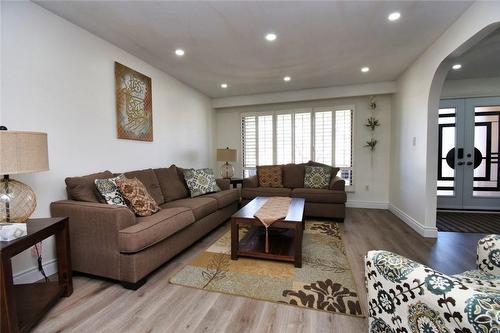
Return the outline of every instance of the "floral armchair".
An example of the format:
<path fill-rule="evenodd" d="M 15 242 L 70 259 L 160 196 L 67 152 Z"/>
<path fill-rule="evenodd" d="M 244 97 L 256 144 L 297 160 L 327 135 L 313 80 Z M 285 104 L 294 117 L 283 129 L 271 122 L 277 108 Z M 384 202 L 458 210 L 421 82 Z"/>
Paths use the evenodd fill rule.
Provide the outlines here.
<path fill-rule="evenodd" d="M 393 253 L 385 251 L 370 251 L 365 258 L 365 277 L 367 286 L 369 315 L 369 333 L 470 333 L 474 332 L 489 333 L 500 333 L 500 235 L 489 235 L 478 242 L 476 264 L 479 269 L 452 276 L 448 276 L 425 266 Z"/>

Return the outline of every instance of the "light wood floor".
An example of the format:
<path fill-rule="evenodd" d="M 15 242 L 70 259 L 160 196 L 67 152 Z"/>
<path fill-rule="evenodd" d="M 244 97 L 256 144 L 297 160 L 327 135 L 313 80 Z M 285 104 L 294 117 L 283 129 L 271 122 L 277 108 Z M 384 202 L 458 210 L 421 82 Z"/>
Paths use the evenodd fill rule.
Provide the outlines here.
<path fill-rule="evenodd" d="M 74 292 L 72 296 L 61 300 L 33 331 L 38 332 L 235 332 L 288 332 L 367 332 L 367 319 L 336 315 L 284 305 L 193 289 L 169 284 L 168 280 L 179 269 L 218 238 L 229 227 L 225 225 L 219 228 L 152 274 L 146 284 L 135 292 L 109 281 L 80 276 L 74 277 Z M 476 241 L 482 236 L 477 234 L 440 233 L 438 239 L 424 239 L 388 211 L 363 209 L 348 209 L 344 227 L 344 239 L 356 281 L 362 305 L 366 314 L 366 294 L 364 284 L 364 274 L 363 257 L 369 249 L 383 249 L 396 252 L 449 274 L 460 272 L 474 267 Z"/>

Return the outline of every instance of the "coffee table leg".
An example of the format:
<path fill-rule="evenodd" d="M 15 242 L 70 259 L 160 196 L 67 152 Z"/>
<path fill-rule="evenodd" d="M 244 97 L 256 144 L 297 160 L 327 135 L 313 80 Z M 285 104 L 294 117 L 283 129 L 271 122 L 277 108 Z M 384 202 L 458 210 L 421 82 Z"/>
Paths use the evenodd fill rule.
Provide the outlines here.
<path fill-rule="evenodd" d="M 238 259 L 239 237 L 239 226 L 237 222 L 235 221 L 231 221 L 231 258 L 232 260 L 236 260 Z"/>
<path fill-rule="evenodd" d="M 295 250 L 295 267 L 300 268 L 302 267 L 302 243 L 303 227 L 299 225 L 296 225 L 295 232 L 294 242 Z"/>

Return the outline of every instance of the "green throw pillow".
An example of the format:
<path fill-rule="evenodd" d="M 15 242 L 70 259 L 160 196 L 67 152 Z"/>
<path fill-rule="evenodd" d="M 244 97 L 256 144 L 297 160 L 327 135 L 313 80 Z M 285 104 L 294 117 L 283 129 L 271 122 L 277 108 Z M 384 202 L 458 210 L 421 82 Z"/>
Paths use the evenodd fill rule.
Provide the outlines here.
<path fill-rule="evenodd" d="M 305 166 L 305 171 L 304 186 L 305 188 L 328 189 L 331 177 L 331 167 L 325 167 Z"/>
<path fill-rule="evenodd" d="M 208 168 L 203 169 L 185 169 L 183 172 L 186 183 L 190 192 L 191 197 L 196 197 L 208 193 L 217 192 L 221 190 L 216 183 L 214 174 L 212 169 Z"/>
<path fill-rule="evenodd" d="M 116 177 L 105 179 L 96 179 L 95 184 L 98 191 L 104 199 L 107 204 L 111 204 L 123 206 L 127 206 L 125 201 L 117 186 L 117 181 L 120 180 L 125 179 L 125 176 L 122 174 Z"/>

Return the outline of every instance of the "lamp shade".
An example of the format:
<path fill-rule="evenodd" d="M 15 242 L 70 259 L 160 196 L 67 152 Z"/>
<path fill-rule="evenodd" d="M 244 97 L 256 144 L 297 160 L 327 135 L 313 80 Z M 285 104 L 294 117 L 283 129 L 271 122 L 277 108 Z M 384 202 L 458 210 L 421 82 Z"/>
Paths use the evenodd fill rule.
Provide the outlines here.
<path fill-rule="evenodd" d="M 236 161 L 237 157 L 237 150 L 235 149 L 231 149 L 228 148 L 224 149 L 217 149 L 217 161 L 228 162 L 232 162 Z"/>
<path fill-rule="evenodd" d="M 14 131 L 0 130 L 0 175 L 9 175 L 45 171 L 49 169 L 48 156 L 47 137 L 47 133 L 34 132 Z"/>

